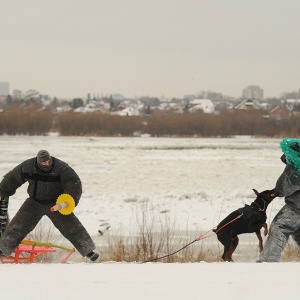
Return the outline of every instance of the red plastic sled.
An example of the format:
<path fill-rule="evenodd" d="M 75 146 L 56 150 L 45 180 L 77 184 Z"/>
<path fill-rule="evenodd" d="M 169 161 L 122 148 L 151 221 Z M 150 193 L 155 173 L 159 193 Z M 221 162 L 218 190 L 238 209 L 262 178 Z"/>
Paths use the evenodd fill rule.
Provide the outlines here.
<path fill-rule="evenodd" d="M 55 253 L 57 250 L 52 248 L 59 248 L 68 251 L 68 254 L 58 262 L 62 263 L 66 262 L 69 257 L 75 252 L 75 248 L 68 248 L 60 246 L 55 245 L 50 243 L 45 243 L 41 242 L 24 240 L 18 247 L 18 248 L 14 250 L 14 255 L 9 256 L 5 257 L 0 257 L 0 263 L 17 263 L 15 264 L 22 263 L 33 263 L 35 259 L 36 258 L 44 254 L 45 253 Z"/>

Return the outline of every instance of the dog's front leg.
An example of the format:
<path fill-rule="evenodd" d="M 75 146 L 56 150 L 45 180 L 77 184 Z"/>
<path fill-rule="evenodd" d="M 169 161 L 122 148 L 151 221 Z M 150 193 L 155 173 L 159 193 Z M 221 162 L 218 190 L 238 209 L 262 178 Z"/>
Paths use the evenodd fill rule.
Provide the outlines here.
<path fill-rule="evenodd" d="M 264 235 L 267 236 L 268 234 L 268 226 L 265 222 L 264 224 L 262 224 L 263 229 L 264 227 Z"/>
<path fill-rule="evenodd" d="M 258 230 L 255 232 L 259 241 L 259 251 L 262 252 L 263 248 L 263 243 L 261 235 L 260 230 Z"/>

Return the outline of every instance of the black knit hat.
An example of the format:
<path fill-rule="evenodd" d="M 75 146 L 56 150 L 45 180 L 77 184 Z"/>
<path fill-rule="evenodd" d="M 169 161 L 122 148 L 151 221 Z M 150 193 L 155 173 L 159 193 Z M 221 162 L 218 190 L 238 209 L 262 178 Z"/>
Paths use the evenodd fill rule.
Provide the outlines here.
<path fill-rule="evenodd" d="M 46 161 L 49 160 L 51 161 L 51 157 L 48 151 L 46 150 L 40 150 L 37 154 L 37 160 L 38 164 L 42 164 L 41 163 Z"/>

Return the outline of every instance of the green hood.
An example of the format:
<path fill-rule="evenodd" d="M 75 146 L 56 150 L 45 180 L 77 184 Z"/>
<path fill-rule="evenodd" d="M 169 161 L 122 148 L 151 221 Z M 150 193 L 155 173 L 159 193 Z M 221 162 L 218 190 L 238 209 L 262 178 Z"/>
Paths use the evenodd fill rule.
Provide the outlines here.
<path fill-rule="evenodd" d="M 284 153 L 286 157 L 286 164 L 294 166 L 297 170 L 299 174 L 300 172 L 300 141 L 299 139 L 289 138 L 284 138 L 280 143 L 280 147 Z"/>

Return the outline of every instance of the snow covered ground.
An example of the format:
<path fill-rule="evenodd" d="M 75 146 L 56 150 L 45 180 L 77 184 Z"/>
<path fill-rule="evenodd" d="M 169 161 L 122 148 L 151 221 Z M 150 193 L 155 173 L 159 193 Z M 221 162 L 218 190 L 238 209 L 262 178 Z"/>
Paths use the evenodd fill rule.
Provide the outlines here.
<path fill-rule="evenodd" d="M 53 264 L 47 265 L 43 264 L 27 265 L 1 265 L 0 269 L 1 283 L 1 299 L 10 300 L 22 299 L 27 300 L 59 299 L 86 300 L 94 299 L 113 300 L 181 300 L 185 299 L 194 300 L 204 299 L 217 300 L 223 299 L 230 300 L 242 300 L 265 299 L 280 300 L 285 299 L 298 300 L 300 291 L 299 280 L 299 265 L 295 263 L 266 264 L 244 263 L 220 263 L 172 264 L 153 263 L 147 264 L 131 264 L 113 263 L 111 264 L 71 264 L 65 265 Z"/>
<path fill-rule="evenodd" d="M 69 163 L 76 171 L 82 179 L 84 192 L 79 205 L 75 210 L 76 214 L 97 242 L 101 250 L 101 239 L 97 231 L 110 224 L 110 232 L 119 232 L 120 228 L 128 235 L 135 233 L 137 229 L 134 220 L 138 209 L 146 203 L 150 209 L 156 213 L 166 214 L 175 219 L 179 229 L 188 230 L 196 239 L 200 232 L 211 229 L 230 212 L 252 202 L 255 197 L 252 188 L 260 190 L 273 188 L 284 167 L 280 160 L 281 152 L 278 139 L 256 139 L 247 137 L 225 139 L 125 138 L 63 137 L 55 136 L 33 137 L 18 137 L 0 136 L 0 177 L 24 160 L 34 156 L 41 149 L 46 149 L 53 155 Z M 158 263 L 138 264 L 114 263 L 92 264 L 88 263 L 16 265 L 1 265 L 0 270 L 1 299 L 46 299 L 56 298 L 87 299 L 175 299 L 198 299 L 205 296 L 211 299 L 262 299 L 268 296 L 274 299 L 281 299 L 288 295 L 290 299 L 298 299 L 300 288 L 298 281 L 298 263 L 259 264 L 248 262 L 241 256 L 235 264 L 223 263 L 167 264 Z M 10 200 L 9 212 L 12 217 L 26 198 L 26 187 L 24 184 Z M 273 201 L 268 210 L 269 223 L 285 202 L 280 198 Z M 211 241 L 217 242 L 214 236 Z"/>

